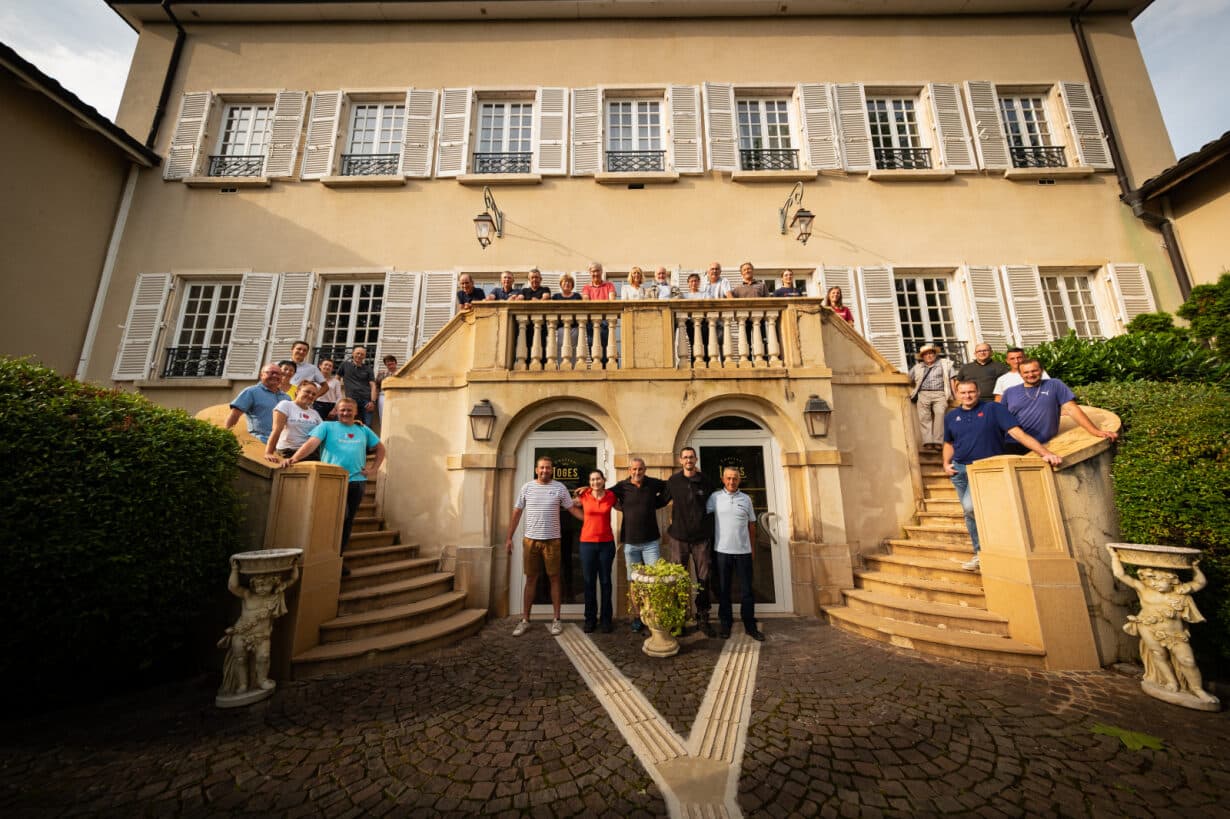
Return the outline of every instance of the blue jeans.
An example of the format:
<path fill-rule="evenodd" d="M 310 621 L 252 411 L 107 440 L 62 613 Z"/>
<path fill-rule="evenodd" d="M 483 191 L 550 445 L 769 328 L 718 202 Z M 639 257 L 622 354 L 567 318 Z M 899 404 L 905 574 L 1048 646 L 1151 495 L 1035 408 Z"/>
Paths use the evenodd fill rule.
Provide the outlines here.
<path fill-rule="evenodd" d="M 734 573 L 738 573 L 741 590 L 741 617 L 745 630 L 750 632 L 756 630 L 756 623 L 754 611 L 753 570 L 753 558 L 751 554 L 732 554 L 716 552 L 716 561 L 719 607 L 719 620 L 723 630 L 729 630 L 733 622 L 732 581 Z"/>
<path fill-rule="evenodd" d="M 980 548 L 979 538 L 974 513 L 974 507 L 968 479 L 966 465 L 953 462 L 952 465 L 956 472 L 950 479 L 955 489 L 962 506 L 966 527 L 972 541 L 975 555 L 979 552 Z"/>
<path fill-rule="evenodd" d="M 580 556 L 584 587 L 584 619 L 587 624 L 595 624 L 600 616 L 602 624 L 611 624 L 613 617 L 612 590 L 612 569 L 615 553 L 615 541 L 597 542 L 580 541 Z M 601 612 L 599 616 L 598 590 L 601 594 Z"/>
<path fill-rule="evenodd" d="M 631 580 L 634 565 L 642 563 L 648 565 L 656 563 L 660 556 L 660 540 L 656 540 L 639 544 L 625 543 L 624 550 L 628 579 Z"/>

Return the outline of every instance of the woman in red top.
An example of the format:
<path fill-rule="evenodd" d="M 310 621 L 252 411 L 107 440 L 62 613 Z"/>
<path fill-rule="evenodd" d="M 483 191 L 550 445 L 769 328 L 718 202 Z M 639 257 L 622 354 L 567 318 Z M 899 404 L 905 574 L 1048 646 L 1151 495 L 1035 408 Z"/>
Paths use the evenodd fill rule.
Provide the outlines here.
<path fill-rule="evenodd" d="M 822 305 L 828 307 L 849 323 L 853 324 L 854 321 L 851 309 L 843 304 L 841 287 L 829 287 Z"/>
<path fill-rule="evenodd" d="M 580 542 L 580 551 L 584 588 L 584 632 L 592 633 L 600 621 L 603 633 L 609 633 L 613 630 L 612 581 L 612 569 L 615 553 L 614 534 L 611 525 L 611 513 L 616 503 L 615 495 L 607 490 L 604 472 L 594 469 L 588 477 L 588 487 L 579 490 L 577 496 L 584 513 Z M 601 587 L 601 614 L 600 618 L 595 582 Z"/>

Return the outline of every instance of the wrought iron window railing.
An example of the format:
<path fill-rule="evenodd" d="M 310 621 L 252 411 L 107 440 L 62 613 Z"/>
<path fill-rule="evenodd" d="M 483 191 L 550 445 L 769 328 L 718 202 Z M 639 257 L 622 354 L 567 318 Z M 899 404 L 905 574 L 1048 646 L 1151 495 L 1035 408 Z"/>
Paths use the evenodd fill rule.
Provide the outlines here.
<path fill-rule="evenodd" d="M 607 172 L 659 172 L 664 171 L 664 151 L 606 151 Z"/>
<path fill-rule="evenodd" d="M 526 152 L 517 152 L 515 153 L 474 153 L 474 174 L 497 174 L 530 173 L 532 166 L 532 153 Z"/>
<path fill-rule="evenodd" d="M 253 177 L 260 176 L 263 170 L 265 158 L 263 155 L 210 155 L 208 165 L 208 177 Z"/>
<path fill-rule="evenodd" d="M 928 169 L 932 168 L 930 148 L 874 148 L 876 167 L 882 170 L 907 170 Z"/>
<path fill-rule="evenodd" d="M 162 378 L 195 377 L 222 377 L 228 349 L 228 346 L 182 346 L 167 348 L 162 374 Z"/>
<path fill-rule="evenodd" d="M 398 154 L 342 154 L 341 176 L 359 176 L 396 175 L 398 171 L 399 158 Z"/>
<path fill-rule="evenodd" d="M 1009 148 L 1013 166 L 1017 168 L 1041 168 L 1066 167 L 1065 149 L 1061 146 L 1038 146 L 1034 147 L 1014 146 Z"/>
<path fill-rule="evenodd" d="M 907 339 L 904 344 L 908 363 L 912 365 L 916 361 L 920 360 L 917 355 L 918 349 L 927 344 L 933 344 L 941 348 L 940 357 L 949 359 L 956 368 L 968 362 L 966 349 L 967 345 L 966 341 L 958 339 L 937 339 L 930 341 L 914 341 Z"/>
<path fill-rule="evenodd" d="M 353 347 L 346 345 L 322 345 L 315 348 L 311 354 L 315 364 L 327 358 L 334 362 L 335 370 L 339 367 L 343 361 L 350 359 Z M 376 344 L 364 345 L 369 354 L 368 360 L 372 360 Z"/>
<path fill-rule="evenodd" d="M 798 170 L 798 151 L 794 149 L 739 149 L 740 159 L 742 170 L 749 171 Z"/>

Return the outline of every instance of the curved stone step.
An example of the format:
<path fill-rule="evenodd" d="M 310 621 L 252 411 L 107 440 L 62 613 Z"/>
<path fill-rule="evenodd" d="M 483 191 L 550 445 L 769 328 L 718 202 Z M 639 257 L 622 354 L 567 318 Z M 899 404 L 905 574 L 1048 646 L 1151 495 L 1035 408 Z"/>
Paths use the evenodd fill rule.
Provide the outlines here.
<path fill-rule="evenodd" d="M 981 575 L 977 572 L 969 572 L 961 568 L 961 564 L 955 560 L 930 558 L 914 555 L 874 554 L 863 556 L 869 570 L 888 574 L 908 576 L 913 578 L 948 582 L 955 585 L 972 586 L 982 590 Z"/>
<path fill-rule="evenodd" d="M 410 559 L 375 563 L 352 568 L 348 576 L 343 576 L 341 586 L 344 593 L 356 590 L 381 586 L 406 580 L 435 572 L 439 561 L 435 558 L 408 558 Z"/>
<path fill-rule="evenodd" d="M 1046 653 L 1041 649 L 1007 638 L 950 629 L 944 629 L 891 619 L 842 606 L 823 608 L 833 625 L 846 631 L 926 654 L 988 665 L 1043 669 Z"/>
<path fill-rule="evenodd" d="M 1005 637 L 1009 635 L 1007 618 L 989 612 L 984 609 L 909 598 L 863 589 L 852 589 L 843 591 L 847 607 L 857 611 L 864 611 L 881 617 L 935 627 Z"/>
<path fill-rule="evenodd" d="M 964 525 L 962 516 L 960 526 L 936 526 L 930 525 L 908 524 L 903 527 L 909 538 L 932 541 L 968 545 L 972 550 L 972 542 Z"/>
<path fill-rule="evenodd" d="M 380 531 L 370 532 L 358 532 L 352 531 L 347 550 L 354 549 L 364 549 L 377 546 L 387 546 L 397 544 L 400 538 L 400 531 L 396 529 L 385 529 Z"/>
<path fill-rule="evenodd" d="M 372 514 L 372 515 L 357 514 L 352 525 L 352 533 L 359 532 L 379 531 L 383 526 L 385 520 L 382 516 Z"/>
<path fill-rule="evenodd" d="M 399 631 L 360 639 L 319 645 L 292 659 L 293 674 L 296 680 L 336 673 L 349 673 L 379 666 L 392 661 L 406 659 L 431 650 L 451 645 L 458 640 L 475 633 L 481 628 L 486 618 L 486 611 L 481 609 L 464 609 L 445 618 Z"/>
<path fill-rule="evenodd" d="M 466 594 L 460 591 L 452 591 L 415 602 L 397 606 L 392 606 L 338 617 L 320 625 L 321 643 L 333 643 L 366 638 L 403 630 L 447 617 L 459 612 L 464 606 Z"/>
<path fill-rule="evenodd" d="M 343 556 L 346 566 L 351 569 L 375 564 L 405 560 L 417 557 L 420 548 L 418 544 L 408 543 L 401 543 L 388 546 L 381 546 L 357 550 L 350 547 Z"/>
<path fill-rule="evenodd" d="M 891 548 L 892 554 L 900 556 L 916 555 L 920 557 L 956 561 L 962 563 L 969 560 L 973 554 L 972 545 L 967 538 L 965 544 L 911 538 L 909 539 L 890 539 L 886 541 Z"/>
<path fill-rule="evenodd" d="M 441 594 L 453 591 L 454 574 L 450 572 L 435 572 L 388 584 L 341 592 L 338 599 L 338 614 L 342 616 L 390 606 L 400 605 L 419 601 Z"/>
<path fill-rule="evenodd" d="M 954 497 L 948 498 L 923 498 L 923 507 L 926 513 L 946 513 L 955 514 L 963 518 L 963 510 L 959 500 L 955 496 L 954 490 Z"/>
<path fill-rule="evenodd" d="M 901 596 L 938 602 L 985 608 L 985 598 L 981 585 L 976 586 L 966 583 L 955 583 L 942 580 L 923 579 L 902 574 L 872 571 L 858 571 L 854 573 L 856 587 L 889 594 L 896 594 Z"/>

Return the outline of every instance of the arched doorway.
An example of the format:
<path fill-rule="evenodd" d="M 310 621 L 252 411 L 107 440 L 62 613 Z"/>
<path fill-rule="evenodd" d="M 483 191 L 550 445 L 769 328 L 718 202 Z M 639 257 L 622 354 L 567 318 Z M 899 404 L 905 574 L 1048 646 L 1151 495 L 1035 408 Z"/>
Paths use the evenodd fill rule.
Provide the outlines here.
<path fill-rule="evenodd" d="M 754 582 L 757 611 L 792 612 L 789 555 L 789 515 L 779 448 L 775 438 L 756 420 L 738 415 L 728 414 L 707 420 L 690 438 L 690 442 L 697 450 L 701 471 L 720 483 L 722 469 L 729 465 L 739 469 L 741 477 L 740 489 L 751 497 L 758 519 L 754 561 Z M 733 599 L 738 600 L 738 588 Z"/>

